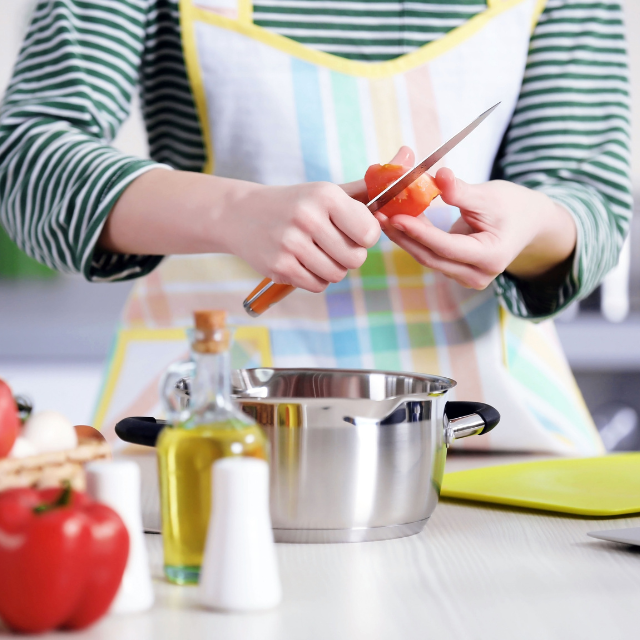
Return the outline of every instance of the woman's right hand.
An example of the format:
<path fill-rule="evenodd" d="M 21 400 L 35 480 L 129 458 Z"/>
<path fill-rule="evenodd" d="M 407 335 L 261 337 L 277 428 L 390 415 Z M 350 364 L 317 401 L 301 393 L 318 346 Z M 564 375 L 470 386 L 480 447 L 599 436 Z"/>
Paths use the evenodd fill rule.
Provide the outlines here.
<path fill-rule="evenodd" d="M 265 186 L 249 183 L 233 195 L 217 218 L 216 227 L 226 251 L 242 258 L 258 272 L 279 284 L 288 284 L 317 293 L 323 291 L 329 284 L 342 280 L 349 269 L 360 268 L 367 256 L 367 249 L 375 245 L 381 233 L 379 224 L 363 203 L 352 198 L 339 186 L 324 181 L 290 186 Z"/>
<path fill-rule="evenodd" d="M 99 249 L 116 253 L 158 255 L 215 253 L 230 253 L 242 258 L 259 273 L 279 283 L 288 284 L 314 292 L 321 292 L 332 282 L 341 281 L 348 269 L 359 268 L 366 258 L 367 250 L 377 242 L 381 232 L 379 223 L 362 202 L 353 199 L 340 187 L 334 184 L 321 182 L 289 186 L 265 186 L 249 182 L 194 173 L 154 168 L 136 179 L 125 189 L 108 216 L 98 242 Z"/>

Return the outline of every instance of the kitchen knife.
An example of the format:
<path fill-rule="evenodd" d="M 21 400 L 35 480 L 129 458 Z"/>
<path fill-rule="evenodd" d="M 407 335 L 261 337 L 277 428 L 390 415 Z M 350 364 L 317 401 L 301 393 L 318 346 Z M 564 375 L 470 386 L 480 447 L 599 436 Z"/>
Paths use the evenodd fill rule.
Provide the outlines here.
<path fill-rule="evenodd" d="M 587 535 L 594 538 L 610 541 L 624 544 L 640 546 L 640 527 L 635 527 L 633 528 L 627 528 L 611 530 L 597 531 L 587 532 Z"/>
<path fill-rule="evenodd" d="M 479 116 L 471 123 L 451 138 L 414 167 L 410 169 L 394 182 L 387 187 L 365 206 L 373 213 L 377 212 L 447 154 L 464 139 L 497 108 L 500 101 Z M 295 286 L 275 283 L 270 279 L 266 277 L 249 295 L 244 301 L 243 305 L 246 312 L 253 317 L 258 316 L 295 290 Z"/>

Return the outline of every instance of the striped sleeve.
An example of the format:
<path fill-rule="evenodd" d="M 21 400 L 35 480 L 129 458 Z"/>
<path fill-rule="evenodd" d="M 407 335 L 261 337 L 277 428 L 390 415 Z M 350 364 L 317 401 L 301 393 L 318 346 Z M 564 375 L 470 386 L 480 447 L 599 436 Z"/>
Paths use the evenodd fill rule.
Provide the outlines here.
<path fill-rule="evenodd" d="M 122 154 L 108 145 L 128 115 L 132 94 L 138 82 L 138 71 L 144 46 L 147 15 L 146 2 L 105 0 L 99 3 L 76 0 L 41 0 L 36 8 L 0 112 L 0 220 L 16 243 L 32 257 L 59 271 L 81 273 L 91 281 L 125 279 L 143 275 L 159 263 L 161 256 L 135 256 L 110 254 L 95 248 L 104 221 L 121 193 L 131 181 L 146 171 L 163 165 Z"/>
<path fill-rule="evenodd" d="M 547 286 L 524 282 L 504 274 L 496 280 L 497 290 L 508 309 L 516 315 L 534 319 L 556 314 L 573 301 L 589 294 L 616 263 L 629 226 L 632 208 L 630 170 L 630 114 L 628 73 L 622 10 L 618 2 L 607 0 L 549 0 L 532 37 L 527 66 L 518 102 L 497 163 L 497 176 L 543 192 L 562 205 L 572 214 L 577 225 L 578 241 L 571 271 L 560 286 Z"/>
<path fill-rule="evenodd" d="M 196 109 L 187 74 L 182 45 L 178 0 L 153 0 L 148 15 L 145 45 L 140 72 L 142 110 L 149 138 L 150 155 L 154 159 L 180 170 L 200 172 L 205 164 L 206 156 L 204 142 Z"/>

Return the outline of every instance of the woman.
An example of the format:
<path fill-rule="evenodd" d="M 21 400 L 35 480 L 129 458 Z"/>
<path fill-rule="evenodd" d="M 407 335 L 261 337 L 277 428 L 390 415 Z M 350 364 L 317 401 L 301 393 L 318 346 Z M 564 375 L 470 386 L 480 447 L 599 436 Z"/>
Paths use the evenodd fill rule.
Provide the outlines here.
<path fill-rule="evenodd" d="M 480 442 L 499 448 L 594 453 L 602 447 L 549 324 L 537 326 L 525 320 L 548 318 L 591 291 L 615 262 L 630 219 L 627 71 L 620 6 L 613 1 L 537 0 L 366 2 L 327 0 L 151 0 L 141 3 L 123 0 L 49 1 L 39 3 L 5 100 L 0 123 L 0 185 L 2 222 L 22 249 L 49 265 L 101 282 L 149 275 L 138 283 L 126 310 L 115 359 L 96 421 L 111 427 L 120 416 L 156 411 L 155 384 L 162 368 L 183 349 L 182 332 L 194 307 L 224 307 L 244 326 L 238 331 L 237 365 L 376 367 L 438 373 L 458 379 L 457 398 L 489 401 L 501 410 L 504 425 Z M 387 160 L 404 144 L 424 156 L 497 100 L 503 104 L 476 132 L 446 157 L 437 178 L 444 200 L 422 219 L 370 217 L 361 178 L 368 165 Z M 124 156 L 107 145 L 126 116 L 136 82 L 140 84 L 152 161 Z M 295 293 L 254 322 L 243 316 L 241 302 L 262 275 L 308 290 Z M 394 161 L 411 165 L 412 150 L 402 147 Z"/>

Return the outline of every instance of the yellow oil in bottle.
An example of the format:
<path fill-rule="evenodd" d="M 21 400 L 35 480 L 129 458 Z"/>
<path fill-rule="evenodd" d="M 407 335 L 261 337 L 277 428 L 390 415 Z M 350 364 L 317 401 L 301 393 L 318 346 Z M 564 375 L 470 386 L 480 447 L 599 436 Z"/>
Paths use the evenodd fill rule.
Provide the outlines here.
<path fill-rule="evenodd" d="M 164 553 L 165 574 L 170 581 L 180 584 L 197 583 L 203 556 L 211 505 L 211 466 L 217 459 L 229 456 L 247 456 L 268 460 L 268 443 L 262 430 L 256 425 L 248 425 L 239 421 L 231 420 L 209 424 L 204 424 L 191 428 L 166 428 L 162 430 L 157 443 L 161 492 L 167 498 L 162 501 L 162 526 Z"/>
<path fill-rule="evenodd" d="M 231 456 L 248 456 L 268 460 L 268 443 L 265 435 L 258 425 L 235 405 L 231 397 L 230 338 L 225 311 L 195 311 L 195 330 L 191 347 L 195 374 L 190 382 L 188 406 L 183 406 L 183 397 L 176 393 L 176 389 L 184 389 L 185 379 L 176 380 L 174 375 L 180 368 L 169 370 L 163 384 L 163 397 L 168 415 L 175 425 L 163 428 L 156 444 L 158 456 L 165 574 L 170 581 L 179 584 L 198 583 L 210 517 L 212 493 L 211 488 L 212 465 L 220 458 Z"/>

